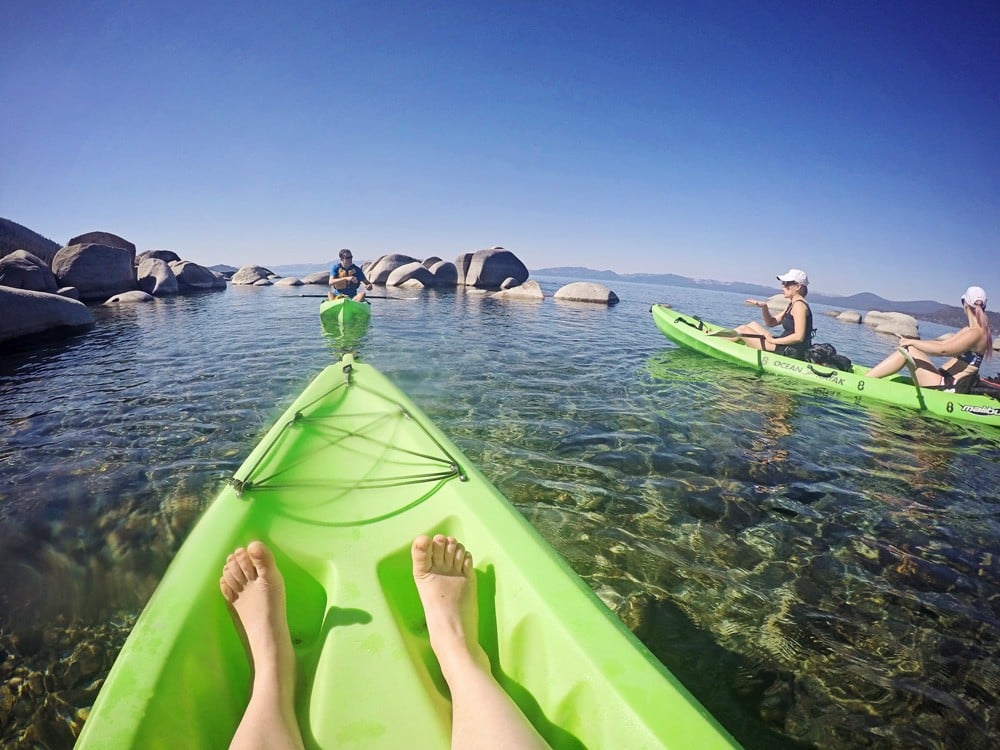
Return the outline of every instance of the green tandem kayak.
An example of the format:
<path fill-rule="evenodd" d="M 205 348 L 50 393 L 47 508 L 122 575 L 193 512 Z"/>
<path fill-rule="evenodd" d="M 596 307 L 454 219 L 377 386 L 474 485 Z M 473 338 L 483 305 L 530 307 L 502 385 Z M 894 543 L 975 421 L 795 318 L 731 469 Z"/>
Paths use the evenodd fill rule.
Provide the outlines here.
<path fill-rule="evenodd" d="M 910 408 L 938 417 L 996 427 L 1000 427 L 1000 401 L 988 395 L 958 394 L 916 387 L 909 377 L 899 375 L 889 378 L 872 379 L 863 377 L 868 368 L 855 365 L 850 373 L 755 349 L 739 341 L 707 335 L 723 328 L 676 311 L 664 305 L 655 304 L 650 308 L 655 324 L 670 340 L 679 345 L 722 360 L 751 367 L 759 371 L 782 375 L 848 394 L 858 401 L 878 401 Z"/>
<path fill-rule="evenodd" d="M 247 703 L 250 674 L 248 659 L 217 585 L 226 554 L 256 537 L 273 548 L 286 581 L 289 618 L 299 669 L 297 714 L 308 747 L 398 749 L 416 744 L 429 749 L 450 747 L 450 703 L 447 688 L 431 651 L 411 570 L 409 547 L 415 535 L 441 533 L 460 538 L 473 553 L 479 582 L 480 638 L 497 680 L 554 748 L 732 748 L 737 743 L 634 636 L 441 431 L 380 372 L 347 356 L 318 375 L 263 438 L 195 526 L 136 624 L 107 679 L 80 736 L 77 748 L 215 748 L 227 746 Z"/>

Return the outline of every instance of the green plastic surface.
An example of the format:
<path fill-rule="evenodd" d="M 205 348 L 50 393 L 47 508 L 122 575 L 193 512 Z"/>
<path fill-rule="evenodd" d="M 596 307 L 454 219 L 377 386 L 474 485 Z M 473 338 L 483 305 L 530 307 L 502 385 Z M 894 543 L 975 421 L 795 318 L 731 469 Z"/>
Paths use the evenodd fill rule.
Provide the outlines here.
<path fill-rule="evenodd" d="M 217 586 L 226 554 L 256 537 L 272 547 L 286 578 L 290 624 L 298 661 L 297 712 L 308 748 L 449 748 L 450 698 L 427 639 L 421 606 L 412 580 L 409 547 L 416 534 L 450 533 L 465 542 L 475 558 L 481 614 L 479 636 L 497 679 L 554 748 L 730 748 L 738 745 L 596 596 L 511 505 L 411 401 L 377 371 L 348 357 L 319 374 L 264 437 L 193 529 L 137 623 L 106 681 L 80 738 L 79 748 L 215 748 L 227 746 L 247 702 L 250 673 L 248 660 Z"/>
<path fill-rule="evenodd" d="M 340 296 L 333 300 L 323 300 L 320 305 L 320 318 L 323 326 L 326 330 L 335 332 L 341 330 L 344 326 L 362 324 L 369 320 L 371 312 L 370 304 L 366 302 L 357 302 L 345 296 Z"/>

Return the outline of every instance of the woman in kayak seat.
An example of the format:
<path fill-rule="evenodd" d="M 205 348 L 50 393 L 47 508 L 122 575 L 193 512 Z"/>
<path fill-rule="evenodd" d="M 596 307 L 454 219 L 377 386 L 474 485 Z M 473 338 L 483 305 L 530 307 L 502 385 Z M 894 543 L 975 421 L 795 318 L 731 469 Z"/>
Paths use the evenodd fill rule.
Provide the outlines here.
<path fill-rule="evenodd" d="M 743 339 L 748 346 L 803 360 L 807 351 L 811 345 L 814 329 L 811 309 L 805 299 L 808 293 L 808 275 L 803 271 L 794 268 L 783 274 L 776 277 L 782 284 L 783 296 L 789 302 L 781 316 L 777 318 L 771 314 L 767 302 L 747 298 L 746 303 L 761 308 L 764 326 L 756 322 L 751 322 L 738 327 L 734 330 L 745 337 Z M 768 329 L 782 325 L 782 335 L 775 337 Z"/>
<path fill-rule="evenodd" d="M 970 285 L 961 298 L 968 325 L 944 341 L 915 339 L 900 336 L 898 349 L 868 371 L 865 376 L 878 378 L 893 375 L 906 365 L 908 357 L 912 362 L 917 384 L 925 388 L 966 393 L 979 381 L 979 369 L 983 362 L 991 356 L 993 343 L 986 311 L 987 295 L 983 288 Z M 931 360 L 930 356 L 946 356 L 951 358 L 940 367 Z"/>
<path fill-rule="evenodd" d="M 410 547 L 414 580 L 424 609 L 431 645 L 452 695 L 452 748 L 548 748 L 546 743 L 492 676 L 486 654 L 476 640 L 478 615 L 475 575 L 471 556 L 455 538 L 418 536 Z M 253 666 L 253 681 L 249 703 L 233 738 L 231 748 L 303 749 L 304 745 L 294 709 L 295 658 L 287 621 L 284 583 L 272 553 L 262 542 L 254 541 L 227 556 L 219 586 L 245 633 Z"/>

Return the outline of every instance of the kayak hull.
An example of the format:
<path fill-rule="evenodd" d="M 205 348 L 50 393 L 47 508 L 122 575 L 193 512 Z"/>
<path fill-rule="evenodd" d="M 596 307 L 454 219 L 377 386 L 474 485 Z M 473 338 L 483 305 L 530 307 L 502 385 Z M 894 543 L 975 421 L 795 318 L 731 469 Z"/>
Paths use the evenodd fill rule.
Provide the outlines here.
<path fill-rule="evenodd" d="M 755 349 L 738 341 L 707 335 L 723 328 L 681 313 L 664 305 L 654 304 L 651 311 L 655 324 L 668 339 L 681 346 L 724 361 L 752 368 L 758 371 L 781 375 L 846 394 L 859 402 L 875 401 L 909 408 L 938 417 L 1000 428 L 1000 402 L 988 396 L 959 394 L 915 387 L 911 379 L 902 375 L 877 379 L 863 377 L 868 368 L 855 365 L 850 373 Z"/>
<path fill-rule="evenodd" d="M 359 302 L 344 296 L 339 296 L 333 300 L 324 300 L 320 305 L 320 319 L 325 330 L 335 332 L 341 332 L 345 327 L 363 325 L 367 323 L 370 317 L 370 305 L 366 302 Z"/>
<path fill-rule="evenodd" d="M 416 744 L 426 749 L 450 746 L 450 698 L 428 642 L 422 609 L 412 580 L 409 547 L 415 535 L 441 533 L 462 539 L 474 556 L 480 608 L 479 638 L 496 678 L 553 747 L 708 748 L 736 747 L 735 742 L 598 598 L 443 433 L 379 372 L 348 357 L 322 371 L 276 422 L 204 514 L 177 555 L 125 644 L 86 722 L 77 747 L 218 747 L 227 745 L 247 704 L 250 670 L 247 658 L 217 584 L 226 554 L 256 537 L 271 546 L 286 579 L 289 621 L 299 669 L 296 706 L 307 747 L 394 748 Z"/>

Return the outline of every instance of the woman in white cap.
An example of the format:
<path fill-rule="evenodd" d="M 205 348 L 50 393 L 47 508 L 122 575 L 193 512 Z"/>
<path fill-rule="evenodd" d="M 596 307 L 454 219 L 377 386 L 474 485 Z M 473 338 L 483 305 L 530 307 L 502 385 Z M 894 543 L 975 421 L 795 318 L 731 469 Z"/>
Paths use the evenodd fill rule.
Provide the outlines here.
<path fill-rule="evenodd" d="M 895 373 L 907 364 L 907 359 L 912 360 L 917 383 L 924 387 L 963 392 L 976 383 L 980 366 L 992 353 L 992 337 L 986 313 L 987 294 L 983 288 L 971 285 L 961 297 L 968 325 L 946 340 L 925 340 L 900 337 L 898 349 L 866 373 L 867 377 L 884 377 Z M 939 368 L 930 360 L 930 356 L 946 356 L 951 358 Z"/>
<path fill-rule="evenodd" d="M 776 277 L 782 283 L 783 295 L 788 303 L 780 318 L 771 314 L 767 302 L 747 298 L 746 303 L 761 308 L 764 326 L 756 322 L 747 323 L 736 328 L 736 332 L 744 336 L 744 340 L 748 346 L 800 359 L 804 359 L 814 334 L 812 312 L 805 298 L 808 292 L 808 276 L 804 271 L 794 268 L 783 274 Z M 782 333 L 775 337 L 769 329 L 782 325 Z"/>

